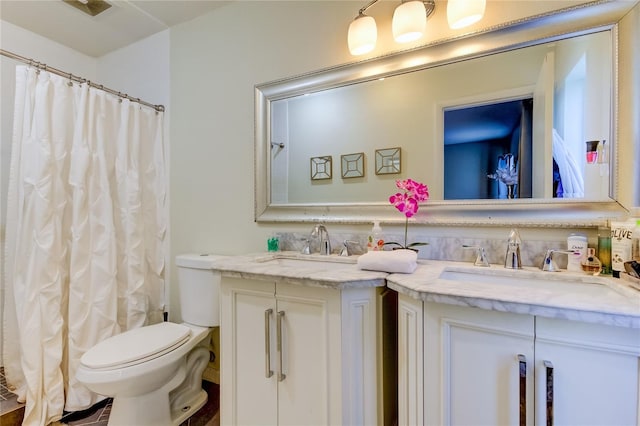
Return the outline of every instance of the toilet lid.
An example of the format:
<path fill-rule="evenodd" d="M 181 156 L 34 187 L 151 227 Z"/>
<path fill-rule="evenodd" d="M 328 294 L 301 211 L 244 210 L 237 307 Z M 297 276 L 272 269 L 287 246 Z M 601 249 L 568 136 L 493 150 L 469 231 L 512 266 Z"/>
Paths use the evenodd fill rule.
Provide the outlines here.
<path fill-rule="evenodd" d="M 94 346 L 81 357 L 81 363 L 88 367 L 96 369 L 136 364 L 146 359 L 161 355 L 169 350 L 181 345 L 189 339 L 191 331 L 189 327 L 179 324 L 165 322 L 148 326 L 132 329 L 103 341 Z"/>

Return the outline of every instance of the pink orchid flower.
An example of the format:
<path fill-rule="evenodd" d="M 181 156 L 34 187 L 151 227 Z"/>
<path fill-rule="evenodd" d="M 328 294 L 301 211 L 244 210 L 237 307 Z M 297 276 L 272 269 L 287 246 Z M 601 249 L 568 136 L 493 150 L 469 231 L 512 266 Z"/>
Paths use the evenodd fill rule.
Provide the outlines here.
<path fill-rule="evenodd" d="M 407 245 L 407 237 L 408 219 L 412 217 L 417 213 L 419 206 L 419 202 L 426 201 L 429 197 L 428 187 L 424 184 L 410 179 L 404 180 L 397 180 L 396 183 L 397 188 L 403 191 L 389 196 L 389 202 L 406 217 L 405 224 L 404 245 L 394 242 L 384 243 L 387 244 L 396 245 L 404 249 L 423 245 L 427 244 L 418 242 Z"/>
<path fill-rule="evenodd" d="M 396 185 L 398 189 L 404 190 L 403 194 L 399 192 L 389 197 L 389 202 L 408 218 L 414 216 L 418 210 L 419 206 L 419 202 L 427 200 L 429 197 L 428 187 L 424 184 L 410 179 L 404 180 L 397 180 Z"/>

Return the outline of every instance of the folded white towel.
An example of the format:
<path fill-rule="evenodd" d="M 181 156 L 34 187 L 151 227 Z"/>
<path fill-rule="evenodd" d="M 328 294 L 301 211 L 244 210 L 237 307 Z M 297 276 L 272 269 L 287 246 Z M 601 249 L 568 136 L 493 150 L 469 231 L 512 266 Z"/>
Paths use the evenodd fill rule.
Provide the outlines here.
<path fill-rule="evenodd" d="M 417 267 L 417 254 L 414 250 L 402 249 L 401 250 L 385 251 L 371 251 L 358 257 L 357 264 L 359 269 L 379 271 L 394 273 L 413 273 Z"/>

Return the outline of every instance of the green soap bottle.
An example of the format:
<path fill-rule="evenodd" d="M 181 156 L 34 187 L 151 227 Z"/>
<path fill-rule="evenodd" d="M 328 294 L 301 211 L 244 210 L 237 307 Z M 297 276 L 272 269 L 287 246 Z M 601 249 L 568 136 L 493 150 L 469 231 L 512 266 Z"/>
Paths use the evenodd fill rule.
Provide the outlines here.
<path fill-rule="evenodd" d="M 611 254 L 611 232 L 610 228 L 606 227 L 600 227 L 598 230 L 598 251 L 597 256 L 600 261 L 602 265 L 602 269 L 601 274 L 606 275 L 612 275 Z"/>

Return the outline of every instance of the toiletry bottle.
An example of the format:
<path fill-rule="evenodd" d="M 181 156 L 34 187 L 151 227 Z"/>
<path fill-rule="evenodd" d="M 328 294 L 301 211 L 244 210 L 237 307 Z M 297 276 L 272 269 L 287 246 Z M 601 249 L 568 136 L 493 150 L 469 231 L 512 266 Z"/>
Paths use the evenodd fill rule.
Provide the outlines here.
<path fill-rule="evenodd" d="M 632 260 L 632 238 L 635 228 L 635 220 L 633 221 L 620 222 L 614 221 L 611 222 L 611 246 L 612 268 L 612 273 L 614 278 L 620 278 L 620 273 L 625 272 L 624 263 Z"/>
<path fill-rule="evenodd" d="M 578 233 L 573 233 L 568 236 L 567 242 L 567 246 L 568 250 L 572 250 L 574 252 L 568 254 L 567 271 L 571 271 L 578 272 L 582 271 L 581 264 L 583 259 L 586 254 L 587 248 L 587 239 L 586 235 Z"/>
<path fill-rule="evenodd" d="M 596 257 L 595 252 L 595 248 L 589 247 L 587 250 L 586 255 L 581 262 L 581 270 L 591 275 L 598 275 L 601 273 L 602 267 L 601 261 Z"/>
<path fill-rule="evenodd" d="M 597 162 L 597 156 L 598 155 L 597 148 L 598 144 L 599 146 L 599 141 L 595 140 L 591 140 L 593 141 L 586 141 L 586 160 L 588 164 L 593 164 Z"/>
<path fill-rule="evenodd" d="M 267 239 L 267 246 L 268 252 L 275 252 L 279 251 L 279 239 L 277 235 L 273 234 Z"/>
<path fill-rule="evenodd" d="M 597 162 L 603 164 L 608 163 L 608 148 L 606 144 L 606 140 L 602 140 L 598 145 L 597 150 Z"/>
<path fill-rule="evenodd" d="M 610 228 L 606 227 L 598 227 L 598 247 L 597 256 L 601 262 L 602 268 L 601 274 L 606 275 L 612 275 L 611 260 L 611 232 Z"/>
<path fill-rule="evenodd" d="M 632 235 L 631 260 L 636 260 L 634 261 L 640 262 L 640 219 L 636 219 L 635 229 Z"/>
<path fill-rule="evenodd" d="M 378 221 L 374 221 L 372 229 L 367 241 L 367 251 L 382 251 L 383 249 L 384 241 L 382 233 L 382 229 Z"/>

